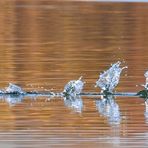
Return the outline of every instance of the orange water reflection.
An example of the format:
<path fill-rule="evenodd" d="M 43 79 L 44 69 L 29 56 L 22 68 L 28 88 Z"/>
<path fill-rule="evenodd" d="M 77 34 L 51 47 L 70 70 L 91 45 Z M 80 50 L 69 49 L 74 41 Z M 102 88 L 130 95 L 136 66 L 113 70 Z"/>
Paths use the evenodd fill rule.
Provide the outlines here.
<path fill-rule="evenodd" d="M 0 87 L 4 88 L 11 82 L 21 85 L 26 90 L 43 90 L 53 88 L 54 91 L 62 91 L 65 84 L 72 79 L 77 79 L 82 75 L 87 83 L 84 89 L 86 91 L 99 91 L 94 85 L 99 73 L 108 68 L 110 64 L 118 60 L 125 60 L 125 64 L 130 68 L 122 76 L 117 91 L 138 91 L 143 87 L 135 87 L 135 85 L 144 83 L 144 73 L 148 67 L 147 56 L 148 20 L 147 21 L 148 13 L 147 3 L 108 3 L 86 2 L 43 1 L 25 0 L 6 1 L 0 0 L 0 48 L 1 52 L 0 57 L 0 78 L 1 80 Z M 12 146 L 17 147 L 25 146 L 32 147 L 38 147 L 42 145 L 46 147 L 50 146 L 64 147 L 68 146 L 75 147 L 81 147 L 85 146 L 92 147 L 115 147 L 120 147 L 140 146 L 141 142 L 147 148 L 147 131 L 148 129 L 146 116 L 144 115 L 145 109 L 144 100 L 137 98 L 124 98 L 120 97 L 115 100 L 119 107 L 122 119 L 120 125 L 116 126 L 111 126 L 105 117 L 101 116 L 96 109 L 96 105 L 94 99 L 83 98 L 83 109 L 82 113 L 77 113 L 65 106 L 63 100 L 59 98 L 48 101 L 43 96 L 33 101 L 26 97 L 22 102 L 12 106 L 2 99 L 0 102 L 0 132 L 0 138 L 3 145 L 8 147 Z"/>

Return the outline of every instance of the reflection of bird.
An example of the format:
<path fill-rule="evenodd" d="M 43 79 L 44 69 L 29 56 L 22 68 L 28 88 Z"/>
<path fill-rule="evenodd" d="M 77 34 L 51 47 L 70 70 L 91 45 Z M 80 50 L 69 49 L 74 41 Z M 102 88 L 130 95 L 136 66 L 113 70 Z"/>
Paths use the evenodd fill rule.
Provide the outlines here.
<path fill-rule="evenodd" d="M 74 95 L 75 97 L 76 94 L 80 94 L 83 88 L 84 84 L 83 80 L 82 82 L 82 77 L 81 77 L 77 80 L 73 80 L 69 82 L 65 85 L 63 93 L 66 95 L 72 95 L 70 96 Z"/>
<path fill-rule="evenodd" d="M 77 112 L 81 113 L 83 108 L 83 102 L 80 96 L 68 96 L 64 97 L 64 102 L 65 106 L 66 106 L 72 109 L 76 112 Z"/>
<path fill-rule="evenodd" d="M 115 102 L 114 97 L 113 95 L 109 95 L 107 96 L 102 96 L 103 98 L 101 99 L 96 101 L 96 107 L 98 111 L 102 116 L 107 117 L 108 120 L 110 124 L 120 124 L 120 120 L 121 120 L 119 108 L 118 104 Z"/>
<path fill-rule="evenodd" d="M 120 77 L 120 75 L 123 69 L 128 68 L 126 67 L 122 67 L 122 68 L 120 67 L 121 63 L 119 60 L 118 62 L 117 62 L 110 67 L 107 71 L 104 71 L 104 73 L 100 74 L 100 76 L 98 80 L 96 82 L 96 86 L 100 87 L 102 90 L 106 90 L 110 92 L 112 92 L 114 88 L 118 85 Z"/>

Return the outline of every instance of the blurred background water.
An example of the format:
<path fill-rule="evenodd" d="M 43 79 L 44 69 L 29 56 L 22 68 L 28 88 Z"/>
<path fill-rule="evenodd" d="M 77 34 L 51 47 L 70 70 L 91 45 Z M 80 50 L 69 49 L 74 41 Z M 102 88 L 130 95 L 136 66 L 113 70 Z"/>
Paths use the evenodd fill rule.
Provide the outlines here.
<path fill-rule="evenodd" d="M 139 85 L 145 83 L 144 74 L 148 67 L 148 40 L 148 18 L 148 3 L 118 3 L 90 1 L 75 1 L 25 0 L 0 0 L 0 63 L 0 89 L 6 88 L 9 82 L 18 84 L 26 91 L 36 90 L 37 91 L 47 91 L 51 90 L 56 92 L 63 91 L 64 86 L 69 80 L 78 79 L 81 75 L 86 82 L 84 91 L 101 91 L 97 88 L 93 88 L 99 74 L 110 67 L 110 64 L 119 60 L 129 67 L 123 73 L 116 91 L 127 92 L 136 92 L 144 88 Z M 148 147 L 148 107 L 144 105 L 144 100 L 139 98 L 117 97 L 109 102 L 105 100 L 99 101 L 100 98 L 79 97 L 75 102 L 60 98 L 50 98 L 44 97 L 30 98 L 26 97 L 24 98 L 8 96 L 6 97 L 1 97 L 0 104 L 0 146 L 10 148 L 19 147 L 19 148 L 32 147 L 84 147 Z"/>

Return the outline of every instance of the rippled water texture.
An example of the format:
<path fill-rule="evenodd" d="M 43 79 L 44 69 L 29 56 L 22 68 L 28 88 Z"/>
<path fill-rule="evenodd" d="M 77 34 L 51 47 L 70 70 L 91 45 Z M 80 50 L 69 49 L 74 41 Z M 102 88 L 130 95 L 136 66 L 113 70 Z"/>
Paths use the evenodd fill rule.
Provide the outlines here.
<path fill-rule="evenodd" d="M 99 74 L 110 67 L 110 64 L 120 61 L 129 67 L 123 71 L 118 86 L 114 89 L 119 92 L 136 92 L 144 88 L 140 85 L 145 83 L 145 79 L 144 74 L 148 69 L 148 3 L 124 3 L 82 2 L 36 0 L 0 0 L 0 89 L 5 89 L 9 83 L 17 84 L 22 87 L 24 91 L 52 91 L 59 92 L 64 90 L 64 86 L 71 80 L 78 80 L 82 75 L 85 82 L 84 91 L 95 92 L 100 92 L 100 89 L 94 87 Z M 17 147 L 21 148 L 32 147 L 36 148 L 45 147 L 65 147 L 69 148 L 90 147 L 94 148 L 103 147 L 107 148 L 120 147 L 148 147 L 148 106 L 142 98 L 130 97 L 117 97 L 109 96 L 110 100 L 103 98 L 82 97 L 78 96 L 76 99 L 72 97 L 67 98 L 29 97 L 6 95 L 8 96 L 0 96 L 0 147 L 12 148 Z"/>

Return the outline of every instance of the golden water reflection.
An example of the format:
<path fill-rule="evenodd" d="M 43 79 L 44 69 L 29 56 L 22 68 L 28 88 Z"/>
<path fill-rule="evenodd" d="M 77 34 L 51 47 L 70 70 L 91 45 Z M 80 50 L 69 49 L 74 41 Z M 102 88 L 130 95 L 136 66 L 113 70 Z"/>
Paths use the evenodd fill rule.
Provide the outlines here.
<path fill-rule="evenodd" d="M 43 91 L 53 89 L 53 91 L 62 91 L 65 84 L 70 80 L 77 79 L 82 75 L 87 83 L 83 91 L 101 91 L 93 87 L 99 73 L 107 69 L 110 65 L 118 60 L 125 61 L 125 65 L 128 65 L 129 69 L 122 75 L 117 91 L 125 91 L 136 92 L 143 88 L 135 86 L 144 83 L 144 73 L 148 67 L 147 56 L 148 20 L 147 21 L 148 13 L 147 3 L 110 3 L 88 2 L 54 1 L 40 0 L 36 1 L 32 0 L 17 0 L 13 1 L 7 0 L 0 0 L 0 48 L 1 52 L 0 57 L 0 86 L 2 90 L 10 82 L 18 84 L 26 91 L 35 90 Z M 121 120 L 119 126 L 113 126 L 109 124 L 108 119 L 100 114 L 96 108 L 96 101 L 89 98 L 82 98 L 83 104 L 82 111 L 78 112 L 70 108 L 72 101 L 65 104 L 62 98 L 50 99 L 43 96 L 38 98 L 25 98 L 15 101 L 21 101 L 15 104 L 11 102 L 10 98 L 2 98 L 0 101 L 0 132 L 1 146 L 6 147 L 38 147 L 42 145 L 45 147 L 53 146 L 54 147 L 81 147 L 85 146 L 90 147 L 122 147 L 139 146 L 148 147 L 148 138 L 147 109 L 142 99 L 136 98 L 125 98 L 121 97 L 115 98 L 115 102 L 119 109 Z"/>

